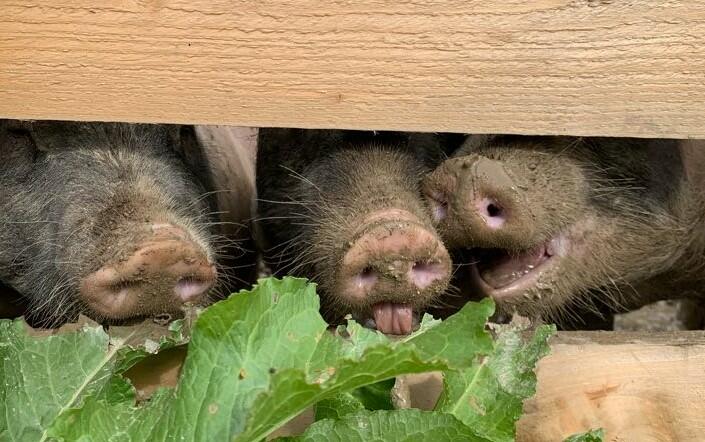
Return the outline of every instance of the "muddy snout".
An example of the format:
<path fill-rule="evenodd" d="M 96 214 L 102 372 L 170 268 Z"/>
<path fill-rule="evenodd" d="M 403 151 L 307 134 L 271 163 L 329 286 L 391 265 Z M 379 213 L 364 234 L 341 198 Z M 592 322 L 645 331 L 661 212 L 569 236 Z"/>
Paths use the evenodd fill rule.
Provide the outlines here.
<path fill-rule="evenodd" d="M 413 313 L 426 306 L 446 289 L 451 275 L 451 262 L 448 252 L 436 234 L 422 224 L 410 213 L 397 210 L 385 210 L 374 214 L 365 221 L 344 255 L 340 272 L 341 294 L 349 304 L 369 309 L 379 331 L 392 334 L 407 334 L 411 331 Z"/>
<path fill-rule="evenodd" d="M 470 240 L 476 247 L 494 247 L 501 245 L 521 246 L 534 236 L 534 219 L 530 206 L 526 200 L 523 189 L 502 162 L 479 155 L 469 155 L 447 160 L 426 178 L 423 184 L 424 192 L 431 208 L 433 216 L 449 245 L 453 247 L 467 244 Z"/>
<path fill-rule="evenodd" d="M 80 284 L 80 298 L 94 311 L 105 318 L 116 319 L 175 312 L 184 303 L 196 303 L 203 299 L 216 282 L 217 273 L 214 266 L 203 249 L 193 241 L 185 230 L 172 224 L 153 224 L 144 226 L 149 232 L 127 257 L 107 264 L 83 279 Z"/>

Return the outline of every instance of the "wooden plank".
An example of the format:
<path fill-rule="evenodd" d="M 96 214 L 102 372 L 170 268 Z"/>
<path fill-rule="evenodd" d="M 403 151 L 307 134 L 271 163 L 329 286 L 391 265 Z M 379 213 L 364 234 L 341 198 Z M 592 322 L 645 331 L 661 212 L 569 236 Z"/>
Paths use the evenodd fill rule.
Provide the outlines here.
<path fill-rule="evenodd" d="M 16 118 L 105 120 L 273 126 L 557 134 L 686 137 L 705 137 L 705 1 L 517 0 L 396 0 L 279 0 L 123 0 L 114 2 L 5 0 L 0 13 L 0 116 Z"/>
<path fill-rule="evenodd" d="M 552 354 L 540 362 L 538 370 L 539 383 L 536 397 L 525 403 L 525 415 L 519 423 L 518 442 L 531 442 L 559 440 L 573 433 L 601 427 L 606 430 L 606 441 L 680 441 L 702 441 L 705 428 L 705 334 L 701 332 L 686 332 L 654 334 L 624 334 L 596 332 L 583 334 L 564 334 L 552 343 Z"/>

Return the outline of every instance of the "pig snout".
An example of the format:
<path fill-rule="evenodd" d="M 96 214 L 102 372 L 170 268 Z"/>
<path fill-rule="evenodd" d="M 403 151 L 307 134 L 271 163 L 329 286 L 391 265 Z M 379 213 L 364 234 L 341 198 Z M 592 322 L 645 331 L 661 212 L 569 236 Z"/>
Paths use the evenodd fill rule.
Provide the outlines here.
<path fill-rule="evenodd" d="M 448 160 L 428 176 L 424 181 L 424 192 L 431 208 L 434 219 L 448 242 L 453 247 L 465 244 L 470 240 L 478 247 L 494 247 L 500 244 L 511 244 L 516 246 L 529 245 L 535 234 L 534 215 L 519 186 L 500 161 L 477 155 L 473 155 Z"/>
<path fill-rule="evenodd" d="M 112 319 L 120 319 L 149 314 L 171 313 L 177 311 L 183 303 L 195 303 L 203 299 L 216 282 L 217 274 L 214 264 L 210 260 L 203 248 L 193 241 L 185 230 L 172 224 L 153 224 L 147 227 L 149 234 L 135 247 L 135 251 L 124 259 L 104 265 L 98 270 L 81 280 L 79 289 L 82 300 L 90 308 L 101 316 Z"/>
<path fill-rule="evenodd" d="M 341 270 L 341 295 L 349 304 L 369 307 L 377 329 L 388 334 L 408 334 L 412 331 L 414 310 L 425 306 L 446 289 L 451 275 L 451 262 L 448 252 L 436 234 L 427 228 L 409 212 L 398 210 L 383 210 L 374 213 L 363 221 L 361 232 L 354 236 L 343 258 Z"/>
<path fill-rule="evenodd" d="M 552 265 L 559 246 L 558 238 L 546 241 L 536 232 L 537 218 L 523 188 L 500 161 L 476 154 L 449 159 L 426 178 L 423 185 L 429 203 L 436 215 L 435 220 L 442 235 L 451 248 L 464 249 L 471 262 L 469 268 L 475 291 L 495 299 L 515 299 L 535 287 L 541 275 Z"/>

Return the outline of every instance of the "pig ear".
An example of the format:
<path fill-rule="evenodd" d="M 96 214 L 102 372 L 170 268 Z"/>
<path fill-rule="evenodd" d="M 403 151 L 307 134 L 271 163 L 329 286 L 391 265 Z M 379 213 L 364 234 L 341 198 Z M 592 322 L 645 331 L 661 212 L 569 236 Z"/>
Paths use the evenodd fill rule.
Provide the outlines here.
<path fill-rule="evenodd" d="M 465 140 L 461 147 L 457 151 L 455 155 L 456 156 L 469 154 L 475 150 L 485 147 L 498 137 L 497 135 L 485 134 L 478 134 L 476 135 L 469 135 Z"/>
<path fill-rule="evenodd" d="M 66 140 L 72 139 L 78 131 L 79 123 L 73 122 L 41 121 L 25 121 L 25 127 L 33 141 L 37 154 L 53 151 L 63 148 L 66 144 Z"/>
<path fill-rule="evenodd" d="M 0 158 L 5 162 L 16 165 L 26 164 L 28 165 L 34 162 L 39 157 L 40 153 L 33 136 L 29 128 L 32 122 L 17 120 L 0 120 Z"/>
<path fill-rule="evenodd" d="M 437 157 L 440 161 L 444 160 L 461 147 L 468 135 L 459 133 L 411 133 L 409 139 L 409 144 L 417 149 L 432 150 L 433 158 Z"/>
<path fill-rule="evenodd" d="M 441 140 L 438 134 L 432 133 L 415 133 L 408 133 L 408 138 L 407 145 L 409 150 L 413 153 L 415 157 L 423 159 L 425 164 L 429 167 L 434 167 L 445 158 L 445 152 L 442 151 Z"/>
<path fill-rule="evenodd" d="M 253 216 L 256 198 L 255 183 L 255 165 L 257 149 L 258 129 L 249 127 L 207 126 L 202 126 L 193 127 L 193 132 L 205 166 L 207 170 L 208 186 L 214 193 L 221 219 L 227 224 L 223 224 L 223 234 L 230 237 L 236 237 L 242 235 L 242 229 L 238 226 Z"/>
<path fill-rule="evenodd" d="M 116 127 L 116 123 L 102 123 L 80 122 L 70 121 L 38 120 L 36 121 L 25 121 L 24 126 L 29 133 L 39 154 L 60 151 L 77 147 L 94 145 L 99 140 L 108 141 L 112 131 L 110 128 Z"/>
<path fill-rule="evenodd" d="M 190 171 L 196 175 L 205 185 L 209 185 L 208 178 L 208 170 L 204 155 L 204 151 L 197 137 L 193 126 L 185 125 L 176 125 L 168 127 L 168 144 L 186 165 Z"/>

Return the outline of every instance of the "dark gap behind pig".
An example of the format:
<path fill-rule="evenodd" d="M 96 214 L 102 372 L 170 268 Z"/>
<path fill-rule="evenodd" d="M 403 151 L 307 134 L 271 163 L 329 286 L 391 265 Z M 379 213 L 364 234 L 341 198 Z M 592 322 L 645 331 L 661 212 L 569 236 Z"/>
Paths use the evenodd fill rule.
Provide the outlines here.
<path fill-rule="evenodd" d="M 28 319 L 37 326 L 55 326 L 74 319 L 80 312 L 104 323 L 123 322 L 134 318 L 179 315 L 183 303 L 204 304 L 229 283 L 228 272 L 218 268 L 218 255 L 235 247 L 233 239 L 219 235 L 214 194 L 205 187 L 212 180 L 200 170 L 202 157 L 193 153 L 194 139 L 193 127 L 183 126 L 108 123 L 9 121 L 0 121 L 0 155 L 3 159 L 0 178 L 0 280 L 18 291 L 28 303 Z M 188 149 L 192 151 L 187 161 L 178 153 Z"/>
<path fill-rule="evenodd" d="M 349 313 L 361 322 L 389 334 L 407 334 L 426 307 L 435 303 L 448 284 L 451 271 L 451 261 L 432 224 L 428 208 L 421 197 L 419 183 L 426 172 L 443 158 L 444 148 L 453 138 L 448 135 L 328 130 L 260 129 L 257 166 L 258 210 L 258 234 L 268 263 L 276 273 L 307 277 L 317 283 L 322 297 L 322 313 L 333 324 Z"/>
<path fill-rule="evenodd" d="M 705 286 L 705 226 L 704 183 L 705 146 L 694 141 L 602 138 L 503 136 L 471 136 L 460 150 L 428 176 L 424 183 L 424 192 L 434 210 L 435 222 L 448 247 L 464 259 L 464 294 L 493 297 L 505 312 L 515 312 L 579 328 L 590 325 L 586 317 L 633 309 L 660 299 L 704 296 Z"/>

